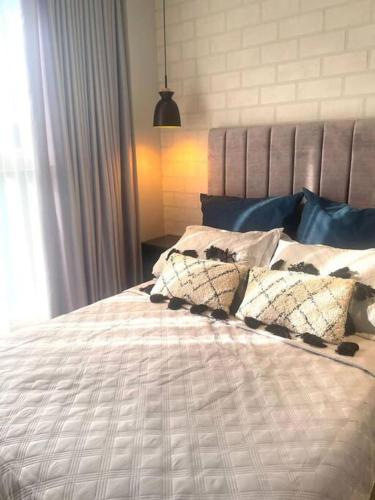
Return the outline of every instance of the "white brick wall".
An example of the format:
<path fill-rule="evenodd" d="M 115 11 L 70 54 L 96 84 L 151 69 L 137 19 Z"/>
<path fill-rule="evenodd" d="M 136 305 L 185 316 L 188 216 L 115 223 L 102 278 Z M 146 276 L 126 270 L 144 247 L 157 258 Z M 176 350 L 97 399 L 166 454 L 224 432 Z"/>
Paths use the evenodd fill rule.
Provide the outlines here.
<path fill-rule="evenodd" d="M 371 116 L 375 116 L 375 0 L 167 0 L 167 14 L 168 69 L 170 77 L 170 86 L 175 92 L 182 116 L 183 128 L 162 131 L 163 198 L 165 230 L 170 233 L 182 233 L 186 225 L 200 222 L 199 193 L 207 190 L 207 131 L 212 126 L 237 126 L 262 123 Z M 163 86 L 163 69 L 161 0 L 155 0 L 155 13 L 158 47 L 159 83 Z"/>

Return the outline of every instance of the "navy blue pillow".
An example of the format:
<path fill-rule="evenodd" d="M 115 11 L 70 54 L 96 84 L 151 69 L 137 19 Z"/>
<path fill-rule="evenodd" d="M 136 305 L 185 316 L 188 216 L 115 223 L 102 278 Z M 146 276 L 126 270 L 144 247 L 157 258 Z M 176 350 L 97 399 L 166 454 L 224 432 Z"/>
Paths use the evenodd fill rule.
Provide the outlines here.
<path fill-rule="evenodd" d="M 307 244 L 323 244 L 338 248 L 353 249 L 364 249 L 375 248 L 375 209 L 355 209 L 344 203 L 335 202 L 318 196 L 306 189 L 303 189 L 307 201 L 302 212 L 301 222 L 298 228 L 297 237 L 299 242 Z"/>
<path fill-rule="evenodd" d="M 201 204 L 203 216 L 203 224 L 209 226 L 221 229 L 240 232 L 255 231 L 268 231 L 277 228 L 284 227 L 286 233 L 292 236 L 296 233 L 300 216 L 298 210 L 298 206 L 303 197 L 303 193 L 298 193 L 294 195 L 263 198 L 243 198 L 224 196 L 216 196 L 201 194 Z"/>

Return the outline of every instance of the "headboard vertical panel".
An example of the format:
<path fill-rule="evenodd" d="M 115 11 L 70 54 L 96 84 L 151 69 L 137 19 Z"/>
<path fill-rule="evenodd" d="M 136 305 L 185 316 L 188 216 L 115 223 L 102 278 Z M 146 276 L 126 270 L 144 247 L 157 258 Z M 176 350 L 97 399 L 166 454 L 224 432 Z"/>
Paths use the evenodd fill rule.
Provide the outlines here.
<path fill-rule="evenodd" d="M 319 192 L 320 186 L 320 179 L 321 161 L 323 137 L 323 129 L 320 124 L 314 123 L 297 125 L 296 129 L 295 148 L 296 152 L 295 156 L 294 175 L 293 192 L 298 192 L 305 186 L 312 191 Z"/>
<path fill-rule="evenodd" d="M 225 191 L 226 149 L 226 129 L 212 129 L 209 133 L 208 165 L 208 193 L 214 195 L 224 195 Z"/>
<path fill-rule="evenodd" d="M 295 126 L 289 125 L 279 125 L 272 127 L 271 133 L 270 156 L 269 189 L 269 196 L 276 196 L 283 195 L 287 192 L 292 192 L 293 188 L 294 164 L 294 157 L 295 153 L 294 149 L 295 141 Z M 284 173 L 280 176 L 280 171 Z"/>
<path fill-rule="evenodd" d="M 348 199 L 349 203 L 359 208 L 363 208 L 375 206 L 375 126 L 373 122 L 363 120 L 356 122 L 353 135 L 353 142 L 352 163 Z"/>
<path fill-rule="evenodd" d="M 225 183 L 225 191 L 226 195 L 244 197 L 246 193 L 246 151 L 247 133 L 246 129 L 228 129 L 226 136 L 226 159 L 227 157 L 226 169 L 232 172 L 232 175 L 226 176 Z"/>
<path fill-rule="evenodd" d="M 321 173 L 320 194 L 324 197 L 337 201 L 346 202 L 348 199 L 348 194 L 352 153 L 352 145 L 354 121 L 341 121 L 343 122 L 325 123 Z"/>
<path fill-rule="evenodd" d="M 375 119 L 362 119 L 358 120 L 338 120 L 323 122 L 250 126 L 246 128 L 211 129 L 209 136 L 209 158 L 208 193 L 218 195 L 230 195 L 252 197 L 262 197 L 276 195 L 287 195 L 307 187 L 318 194 L 336 201 L 348 202 L 355 207 L 375 207 Z"/>
<path fill-rule="evenodd" d="M 246 163 L 247 168 L 246 177 L 246 197 L 263 197 L 268 196 L 269 161 L 270 149 L 270 128 L 268 127 L 257 126 L 249 128 L 247 134 L 247 140 Z"/>

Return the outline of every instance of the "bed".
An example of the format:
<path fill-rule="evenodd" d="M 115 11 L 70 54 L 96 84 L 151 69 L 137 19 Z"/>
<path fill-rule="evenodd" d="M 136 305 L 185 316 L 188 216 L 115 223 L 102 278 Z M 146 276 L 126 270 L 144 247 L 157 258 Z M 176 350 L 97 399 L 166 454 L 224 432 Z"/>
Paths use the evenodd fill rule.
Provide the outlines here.
<path fill-rule="evenodd" d="M 354 358 L 339 357 L 331 347 L 319 353 L 312 347 L 259 330 L 251 330 L 234 317 L 224 321 L 190 314 L 185 308 L 173 312 L 162 304 L 150 304 L 149 296 L 136 287 L 118 295 L 34 327 L 0 338 L 0 500 L 64 499 L 222 500 L 369 500 L 375 478 L 375 341 L 357 336 L 353 338 L 361 347 Z M 375 206 L 375 121 L 368 120 L 211 130 L 209 138 L 209 194 L 258 196 L 293 193 L 304 185 L 322 195 L 358 206 Z"/>

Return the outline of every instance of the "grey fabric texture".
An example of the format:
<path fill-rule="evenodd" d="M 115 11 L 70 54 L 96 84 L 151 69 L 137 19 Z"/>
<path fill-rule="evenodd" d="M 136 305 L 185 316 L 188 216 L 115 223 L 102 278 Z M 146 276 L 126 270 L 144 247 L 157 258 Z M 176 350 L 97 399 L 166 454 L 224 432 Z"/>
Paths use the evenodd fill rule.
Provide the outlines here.
<path fill-rule="evenodd" d="M 140 274 L 140 251 L 138 231 L 136 174 L 134 156 L 127 70 L 125 7 L 121 0 L 23 0 L 23 9 L 38 170 L 38 176 L 41 198 L 52 315 L 60 314 L 114 294 L 138 281 Z"/>
<path fill-rule="evenodd" d="M 209 160 L 208 193 L 214 195 L 257 197 L 284 195 L 299 192 L 303 186 L 318 194 L 335 201 L 346 202 L 357 208 L 375 207 L 375 119 L 363 119 L 361 120 L 345 120 L 291 124 L 261 125 L 245 128 L 211 129 L 209 136 Z"/>

